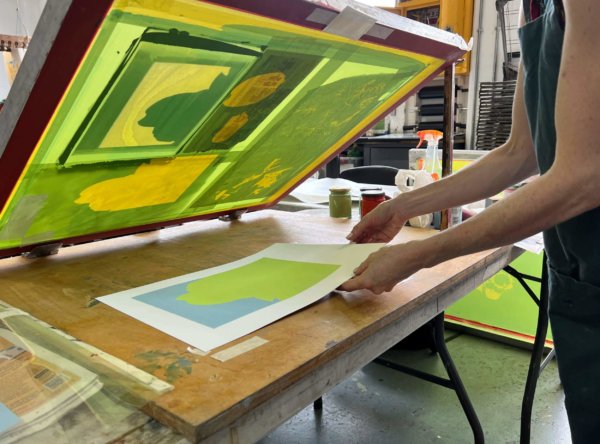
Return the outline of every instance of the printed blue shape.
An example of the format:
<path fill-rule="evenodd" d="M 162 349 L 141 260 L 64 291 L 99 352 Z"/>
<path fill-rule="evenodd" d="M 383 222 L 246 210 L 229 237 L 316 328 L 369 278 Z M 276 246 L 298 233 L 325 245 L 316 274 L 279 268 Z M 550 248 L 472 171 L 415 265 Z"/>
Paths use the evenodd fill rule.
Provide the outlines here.
<path fill-rule="evenodd" d="M 266 301 L 255 298 L 246 298 L 226 303 L 215 305 L 194 305 L 182 300 L 176 299 L 188 292 L 187 287 L 188 283 L 184 283 L 157 290 L 133 298 L 135 299 L 166 311 L 180 316 L 211 328 L 216 328 L 227 323 L 258 310 L 278 302 L 280 300 Z"/>

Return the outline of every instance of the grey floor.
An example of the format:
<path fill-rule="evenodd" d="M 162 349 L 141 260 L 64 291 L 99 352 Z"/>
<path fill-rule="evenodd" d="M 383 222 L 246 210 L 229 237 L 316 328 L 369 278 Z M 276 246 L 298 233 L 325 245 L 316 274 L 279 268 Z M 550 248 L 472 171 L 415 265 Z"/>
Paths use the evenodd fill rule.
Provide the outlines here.
<path fill-rule="evenodd" d="M 317 413 L 309 406 L 261 440 L 260 444 L 293 443 L 378 443 L 468 443 L 473 441 L 471 430 L 454 392 L 446 388 L 432 384 L 375 364 L 369 364 L 324 396 L 324 409 Z M 447 344 L 483 426 L 487 443 L 519 443 L 520 406 L 530 355 L 528 351 L 466 334 L 447 332 Z M 571 443 L 563 401 L 564 397 L 557 373 L 556 360 L 547 366 L 539 379 L 534 406 L 531 444 Z M 390 350 L 385 356 L 391 360 L 445 377 L 445 371 L 439 358 L 428 351 L 403 351 Z"/>

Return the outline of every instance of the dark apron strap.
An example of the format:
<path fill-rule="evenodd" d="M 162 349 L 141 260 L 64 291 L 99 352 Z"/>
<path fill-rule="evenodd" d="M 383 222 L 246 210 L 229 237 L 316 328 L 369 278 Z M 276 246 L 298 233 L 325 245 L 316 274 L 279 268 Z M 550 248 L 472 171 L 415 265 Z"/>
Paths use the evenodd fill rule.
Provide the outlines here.
<path fill-rule="evenodd" d="M 562 27 L 564 30 L 565 24 L 565 13 L 564 9 L 563 2 L 562 0 L 554 0 L 554 6 L 559 16 Z"/>
<path fill-rule="evenodd" d="M 531 5 L 530 0 L 524 0 L 522 3 L 525 18 L 525 22 L 527 23 L 531 21 Z"/>

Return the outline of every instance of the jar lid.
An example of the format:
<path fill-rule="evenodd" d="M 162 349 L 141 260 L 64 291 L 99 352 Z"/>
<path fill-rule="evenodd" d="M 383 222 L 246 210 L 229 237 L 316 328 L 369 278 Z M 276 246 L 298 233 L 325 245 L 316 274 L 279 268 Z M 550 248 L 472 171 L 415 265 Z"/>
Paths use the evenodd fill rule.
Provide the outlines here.
<path fill-rule="evenodd" d="M 343 194 L 350 193 L 351 189 L 348 187 L 332 187 L 328 190 L 333 194 Z"/>
<path fill-rule="evenodd" d="M 382 187 L 378 186 L 367 186 L 365 187 L 361 187 L 360 189 L 361 193 L 365 191 L 374 190 L 382 190 Z"/>
<path fill-rule="evenodd" d="M 362 192 L 361 195 L 363 197 L 377 197 L 384 196 L 385 194 L 383 190 L 379 189 L 380 190 L 374 189 L 370 189 Z"/>

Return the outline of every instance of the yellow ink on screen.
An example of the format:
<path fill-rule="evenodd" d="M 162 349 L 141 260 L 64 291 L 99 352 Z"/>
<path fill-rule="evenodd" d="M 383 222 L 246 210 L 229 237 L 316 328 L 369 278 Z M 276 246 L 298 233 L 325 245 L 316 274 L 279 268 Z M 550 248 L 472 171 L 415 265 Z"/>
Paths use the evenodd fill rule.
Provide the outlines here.
<path fill-rule="evenodd" d="M 176 158 L 172 160 L 153 160 L 148 164 L 143 164 L 138 167 L 133 175 L 112 179 L 95 184 L 83 190 L 75 203 L 82 205 L 87 204 L 93 211 L 118 211 L 170 203 L 175 202 L 207 168 L 215 160 L 216 156 L 207 155 Z"/>
<path fill-rule="evenodd" d="M 241 114 L 231 117 L 221 129 L 214 136 L 211 141 L 214 143 L 220 143 L 224 142 L 228 140 L 236 133 L 248 122 L 249 118 L 248 114 L 245 112 L 241 113 Z"/>
<path fill-rule="evenodd" d="M 285 80 L 285 74 L 280 72 L 276 72 L 259 75 L 246 80 L 233 89 L 230 96 L 222 103 L 228 107 L 239 107 L 251 105 L 260 102 L 274 93 Z"/>

